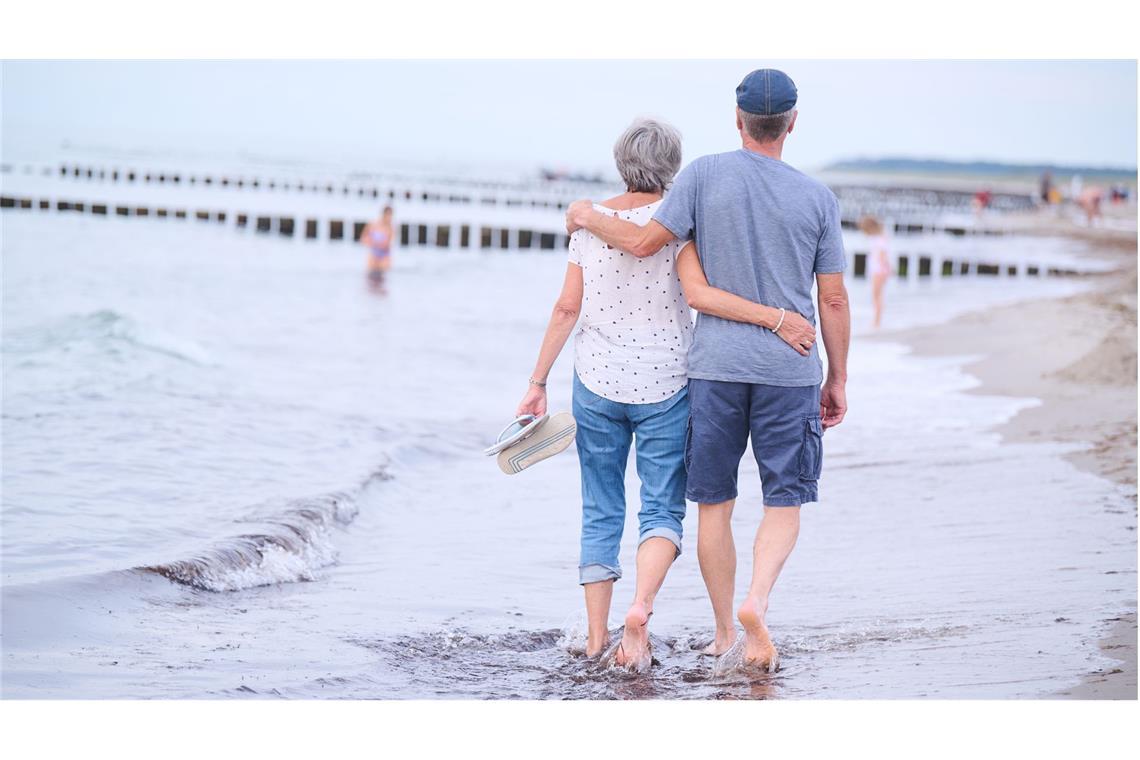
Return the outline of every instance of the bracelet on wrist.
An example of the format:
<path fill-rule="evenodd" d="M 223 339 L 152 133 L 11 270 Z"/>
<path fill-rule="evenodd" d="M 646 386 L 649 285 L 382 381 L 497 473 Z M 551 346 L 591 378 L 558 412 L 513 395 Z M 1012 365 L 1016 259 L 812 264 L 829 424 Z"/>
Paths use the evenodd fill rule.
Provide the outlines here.
<path fill-rule="evenodd" d="M 542 382 L 535 380 L 533 377 L 529 379 L 529 384 L 541 388 L 545 388 L 547 384 L 546 382 Z"/>
<path fill-rule="evenodd" d="M 778 321 L 776 325 L 773 329 L 773 333 L 778 333 L 778 331 L 781 327 L 786 315 L 786 309 L 781 307 L 780 312 L 780 316 Z"/>

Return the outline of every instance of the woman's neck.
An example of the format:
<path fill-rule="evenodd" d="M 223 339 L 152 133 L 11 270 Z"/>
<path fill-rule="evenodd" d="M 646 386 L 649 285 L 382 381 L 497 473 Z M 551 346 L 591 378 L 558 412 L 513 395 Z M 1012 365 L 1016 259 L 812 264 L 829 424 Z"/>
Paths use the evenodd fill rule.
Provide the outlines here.
<path fill-rule="evenodd" d="M 602 202 L 600 205 L 616 210 L 624 210 L 638 207 L 648 205 L 661 199 L 662 193 L 627 190 L 627 192 L 615 197 Z"/>

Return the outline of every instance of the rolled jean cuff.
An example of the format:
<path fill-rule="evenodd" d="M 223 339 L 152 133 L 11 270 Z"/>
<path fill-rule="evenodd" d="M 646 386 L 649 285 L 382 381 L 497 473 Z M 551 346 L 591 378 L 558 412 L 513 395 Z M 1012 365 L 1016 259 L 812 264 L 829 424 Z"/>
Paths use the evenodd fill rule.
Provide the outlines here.
<path fill-rule="evenodd" d="M 580 578 L 580 585 L 591 583 L 620 579 L 622 575 L 620 569 L 606 565 L 597 563 L 580 566 L 579 570 Z"/>
<path fill-rule="evenodd" d="M 639 541 L 639 546 L 650 538 L 657 537 L 662 537 L 668 539 L 675 547 L 677 556 L 680 556 L 682 552 L 682 546 L 681 535 L 676 531 L 667 527 L 653 527 L 646 530 L 640 534 Z"/>

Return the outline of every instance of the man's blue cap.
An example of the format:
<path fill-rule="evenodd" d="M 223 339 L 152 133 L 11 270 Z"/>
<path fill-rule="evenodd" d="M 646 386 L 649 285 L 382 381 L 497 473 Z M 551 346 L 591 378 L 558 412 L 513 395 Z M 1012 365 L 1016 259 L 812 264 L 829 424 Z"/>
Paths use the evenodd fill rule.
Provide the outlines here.
<path fill-rule="evenodd" d="M 749 113 L 761 115 L 770 115 L 783 113 L 795 107 L 798 95 L 796 86 L 789 76 L 783 72 L 775 69 L 759 69 L 748 74 L 736 89 L 737 103 L 740 109 Z"/>

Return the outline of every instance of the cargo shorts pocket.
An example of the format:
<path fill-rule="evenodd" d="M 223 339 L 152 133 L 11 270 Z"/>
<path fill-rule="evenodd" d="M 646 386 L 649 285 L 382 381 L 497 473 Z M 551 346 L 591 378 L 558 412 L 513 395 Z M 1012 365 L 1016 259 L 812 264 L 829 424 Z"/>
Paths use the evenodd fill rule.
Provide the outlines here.
<path fill-rule="evenodd" d="M 818 416 L 805 418 L 803 443 L 801 448 L 799 466 L 799 479 L 814 481 L 819 479 L 822 466 L 822 438 L 823 432 L 821 420 Z"/>
<path fill-rule="evenodd" d="M 684 447 L 683 462 L 686 475 L 691 471 L 693 426 L 692 416 L 688 416 Z"/>

